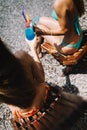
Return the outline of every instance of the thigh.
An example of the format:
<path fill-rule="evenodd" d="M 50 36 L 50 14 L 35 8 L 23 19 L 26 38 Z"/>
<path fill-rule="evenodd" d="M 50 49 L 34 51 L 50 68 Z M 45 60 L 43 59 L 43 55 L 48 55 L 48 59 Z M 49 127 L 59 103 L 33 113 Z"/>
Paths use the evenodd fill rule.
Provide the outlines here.
<path fill-rule="evenodd" d="M 40 17 L 39 22 L 37 26 L 40 28 L 44 30 L 48 30 L 52 29 L 57 30 L 55 29 L 60 29 L 60 27 L 58 21 L 54 19 L 51 17 Z M 62 40 L 64 36 L 56 36 L 48 35 L 50 36 L 46 35 L 48 36 L 44 35 L 42 37 L 48 42 L 52 44 L 53 46 L 55 44 L 60 45 Z"/>
<path fill-rule="evenodd" d="M 64 47 L 60 46 L 60 51 L 64 54 L 71 54 L 75 53 L 78 49 L 74 48 L 71 48 L 66 46 Z"/>
<path fill-rule="evenodd" d="M 60 45 L 64 36 L 58 36 L 46 35 L 41 36 L 48 42 L 52 44 L 53 46 L 55 44 Z M 58 23 L 56 27 L 55 25 L 55 28 L 51 25 L 53 23 L 49 23 L 51 24 L 48 26 L 44 26 L 49 24 L 48 23 L 46 20 L 47 24 L 45 22 L 44 25 L 40 23 L 39 22 L 37 26 L 41 29 L 46 31 L 51 29 L 56 29 L 58 27 Z"/>
<path fill-rule="evenodd" d="M 43 25 L 49 28 L 50 29 L 55 29 L 60 28 L 59 25 L 58 21 L 54 19 L 51 17 L 40 17 L 39 22 L 39 24 Z"/>
<path fill-rule="evenodd" d="M 43 36 L 46 41 L 54 46 L 56 45 L 58 47 L 61 43 L 62 36 Z"/>

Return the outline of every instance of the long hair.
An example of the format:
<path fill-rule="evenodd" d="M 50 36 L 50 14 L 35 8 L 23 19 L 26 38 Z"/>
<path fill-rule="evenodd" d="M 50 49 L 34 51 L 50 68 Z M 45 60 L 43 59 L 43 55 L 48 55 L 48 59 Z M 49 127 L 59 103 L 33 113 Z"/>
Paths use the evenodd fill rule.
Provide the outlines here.
<path fill-rule="evenodd" d="M 25 70 L 27 69 L 23 68 L 23 67 L 21 63 L 18 58 L 16 58 L 6 46 L 0 38 L 0 103 L 5 103 L 18 106 L 18 107 L 25 108 L 29 107 L 31 104 L 35 95 L 36 95 L 34 86 L 33 86 L 32 82 L 28 80 Z"/>
<path fill-rule="evenodd" d="M 74 3 L 79 13 L 80 18 L 84 13 L 85 12 L 84 1 L 82 0 L 73 0 Z"/>

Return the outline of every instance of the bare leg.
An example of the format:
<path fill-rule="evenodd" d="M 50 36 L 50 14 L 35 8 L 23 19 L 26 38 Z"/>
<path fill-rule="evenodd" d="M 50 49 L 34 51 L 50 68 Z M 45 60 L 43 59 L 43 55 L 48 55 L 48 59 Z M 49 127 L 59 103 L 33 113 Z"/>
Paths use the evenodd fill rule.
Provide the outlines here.
<path fill-rule="evenodd" d="M 67 43 L 71 43 L 72 45 L 73 41 L 74 38 L 74 42 L 77 43 L 79 40 L 81 36 L 80 34 L 80 36 L 76 35 L 72 35 L 72 37 L 68 35 L 67 36 L 61 35 L 63 36 L 58 36 L 46 35 L 41 36 L 49 43 L 53 45 L 57 50 L 58 51 L 62 52 L 64 54 L 72 54 L 78 50 L 77 48 L 71 48 L 67 46 L 61 46 L 61 44 L 63 40 Z M 61 29 L 59 24 L 57 20 L 56 20 L 51 17 L 40 17 L 39 21 L 37 26 L 41 29 L 46 30 L 60 30 Z M 65 36 L 66 38 L 68 40 L 65 40 Z"/>
<path fill-rule="evenodd" d="M 53 30 L 58 29 L 59 30 L 60 29 L 60 25 L 59 27 L 58 21 L 57 21 L 54 19 L 50 17 L 41 17 L 39 20 L 39 22 L 37 26 L 42 29 L 48 30 L 55 29 Z M 55 44 L 60 45 L 62 40 L 64 36 L 50 36 L 52 35 L 46 36 L 46 35 L 42 37 L 45 39 L 45 40 L 53 45 Z"/>
<path fill-rule="evenodd" d="M 41 48 L 40 44 L 43 42 L 43 38 L 39 36 L 36 36 L 34 40 L 30 43 L 30 41 L 29 41 L 25 38 L 26 43 L 30 46 L 31 46 L 33 45 L 31 44 L 36 43 L 36 46 L 38 44 L 37 52 L 39 56 L 39 58 L 42 58 Z M 32 52 L 28 53 L 32 56 Z M 31 48 L 32 47 L 30 47 L 30 48 Z"/>
<path fill-rule="evenodd" d="M 40 44 L 43 42 L 43 38 L 39 36 L 37 36 L 36 39 L 36 41 L 34 42 L 38 43 L 37 54 L 38 52 L 39 58 L 42 58 L 41 48 Z"/>

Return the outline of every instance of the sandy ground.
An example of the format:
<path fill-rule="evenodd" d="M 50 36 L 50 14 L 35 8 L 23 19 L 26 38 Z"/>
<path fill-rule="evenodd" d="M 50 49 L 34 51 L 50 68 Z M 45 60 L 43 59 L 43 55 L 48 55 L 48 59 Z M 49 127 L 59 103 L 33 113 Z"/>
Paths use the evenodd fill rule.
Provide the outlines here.
<path fill-rule="evenodd" d="M 27 1 L 23 0 L 0 0 L 0 36 L 6 43 L 6 45 L 10 48 L 13 53 L 18 50 L 22 49 L 28 52 L 29 52 L 29 48 L 27 44 L 26 46 L 25 40 L 25 36 L 24 32 L 25 28 L 25 23 L 23 18 L 21 14 L 22 9 L 22 5 L 26 6 L 25 7 L 26 12 L 30 15 L 31 18 L 33 18 L 36 16 L 51 16 L 52 9 L 52 5 L 54 1 L 50 0 L 30 0 L 32 1 L 26 0 Z M 62 73 L 62 69 L 65 67 L 61 65 L 50 55 L 46 54 L 41 60 L 44 68 L 45 74 L 45 78 L 47 82 L 57 85 L 61 87 L 70 85 L 74 87 L 73 92 L 83 97 L 83 98 L 87 98 L 87 53 L 78 65 L 76 65 L 72 71 L 69 76 L 62 77 L 61 75 Z M 11 130 L 13 129 L 9 120 L 7 119 L 11 118 L 12 115 L 6 104 L 1 104 L 0 107 L 0 130 Z M 84 15 L 79 19 L 81 25 L 84 30 L 87 29 L 87 1 L 85 0 L 85 8 L 86 10 Z M 87 125 L 87 115 L 85 115 L 83 120 L 81 121 L 85 123 L 82 124 L 82 126 L 75 126 L 71 129 L 74 130 L 84 130 L 84 129 L 83 125 Z M 66 90 L 69 91 L 69 89 Z M 72 92 L 71 89 L 70 92 Z"/>

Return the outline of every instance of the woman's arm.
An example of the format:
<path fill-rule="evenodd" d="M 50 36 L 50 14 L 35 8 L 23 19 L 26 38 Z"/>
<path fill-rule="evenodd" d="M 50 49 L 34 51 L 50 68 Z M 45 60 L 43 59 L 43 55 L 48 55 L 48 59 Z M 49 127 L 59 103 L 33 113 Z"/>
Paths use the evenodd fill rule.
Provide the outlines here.
<path fill-rule="evenodd" d="M 47 26 L 43 28 L 42 29 L 39 25 L 35 25 L 35 31 L 37 35 L 54 35 L 54 36 L 58 35 L 56 36 L 60 35 L 64 35 L 70 31 L 70 27 L 71 23 L 70 25 L 70 19 L 68 13 L 69 13 L 68 9 L 69 10 L 67 6 L 67 3 L 59 3 L 59 4 L 55 6 L 55 10 L 58 17 L 58 23 L 59 27 L 55 29 L 51 28 L 53 29 L 47 28 Z"/>
<path fill-rule="evenodd" d="M 50 29 L 45 27 L 45 29 L 40 28 L 38 25 L 35 25 L 35 32 L 37 36 L 46 35 L 52 35 L 56 36 L 61 35 L 65 35 L 67 32 L 68 34 L 68 32 L 70 29 L 70 25 L 69 18 L 66 16 L 61 16 L 63 17 L 58 19 L 59 28 L 56 28 L 56 30 L 54 29 Z"/>

